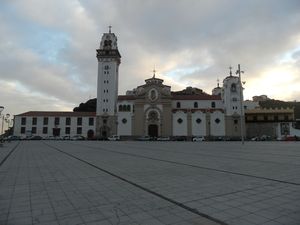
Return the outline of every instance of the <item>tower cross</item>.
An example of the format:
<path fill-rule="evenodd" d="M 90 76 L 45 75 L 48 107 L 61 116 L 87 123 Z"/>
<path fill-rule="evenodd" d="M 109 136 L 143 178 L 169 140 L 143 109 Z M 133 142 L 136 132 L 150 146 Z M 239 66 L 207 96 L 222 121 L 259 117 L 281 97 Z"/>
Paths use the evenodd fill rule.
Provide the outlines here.
<path fill-rule="evenodd" d="M 232 66 L 229 67 L 230 72 L 230 76 L 232 76 Z"/>
<path fill-rule="evenodd" d="M 217 79 L 217 87 L 219 87 L 219 79 Z"/>
<path fill-rule="evenodd" d="M 158 71 L 155 70 L 155 66 L 152 72 L 153 72 L 153 78 L 155 78 L 155 73 Z"/>
<path fill-rule="evenodd" d="M 111 33 L 111 30 L 112 26 L 110 24 L 109 26 L 109 33 Z"/>

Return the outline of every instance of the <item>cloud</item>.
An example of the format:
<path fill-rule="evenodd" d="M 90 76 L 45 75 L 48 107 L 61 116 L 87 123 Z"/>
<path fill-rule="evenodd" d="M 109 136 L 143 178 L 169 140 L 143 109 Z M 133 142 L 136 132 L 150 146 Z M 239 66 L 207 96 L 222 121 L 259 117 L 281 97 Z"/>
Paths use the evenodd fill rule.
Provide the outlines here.
<path fill-rule="evenodd" d="M 10 106 L 5 108 L 16 114 L 24 111 L 27 105 L 29 110 L 47 110 L 71 109 L 79 103 L 96 96 L 97 67 L 96 50 L 99 46 L 102 33 L 108 31 L 108 25 L 113 25 L 112 29 L 118 37 L 118 44 L 122 59 L 120 70 L 119 94 L 124 94 L 127 90 L 143 84 L 143 80 L 151 76 L 154 65 L 157 70 L 157 75 L 165 80 L 165 84 L 172 86 L 172 90 L 178 90 L 188 86 L 195 86 L 209 93 L 215 86 L 218 78 L 222 81 L 228 74 L 230 65 L 235 67 L 239 62 L 245 72 L 243 76 L 246 81 L 245 97 L 249 98 L 253 95 L 267 94 L 272 98 L 291 100 L 300 99 L 300 94 L 296 87 L 299 72 L 300 24 L 300 2 L 296 0 L 251 0 L 247 1 L 231 0 L 208 0 L 204 1 L 184 0 L 175 2 L 170 0 L 162 1 L 155 0 L 145 1 L 131 0 L 87 1 L 55 0 L 49 1 L 29 0 L 27 1 L 4 1 L 0 10 L 0 79 L 2 86 L 0 96 L 5 96 L 2 105 Z M 291 79 L 274 83 L 274 75 L 279 73 L 288 73 Z M 5 85 L 17 83 L 13 92 L 5 89 Z M 268 86 L 272 82 L 272 89 Z"/>

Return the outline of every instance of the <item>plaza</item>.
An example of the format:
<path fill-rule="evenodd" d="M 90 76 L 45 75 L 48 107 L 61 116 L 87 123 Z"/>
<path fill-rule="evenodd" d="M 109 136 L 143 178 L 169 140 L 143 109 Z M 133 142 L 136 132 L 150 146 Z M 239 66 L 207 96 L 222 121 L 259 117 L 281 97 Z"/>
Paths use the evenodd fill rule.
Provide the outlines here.
<path fill-rule="evenodd" d="M 295 225 L 300 224 L 300 147 L 298 142 L 246 142 L 244 146 L 239 142 L 133 142 L 125 141 L 117 142 L 95 141 L 22 141 L 18 142 L 5 143 L 0 152 L 0 225 L 27 225 L 31 224 L 56 225 L 138 225 L 216 225 L 220 224 L 237 225 L 253 225 L 257 224 L 272 225 Z"/>

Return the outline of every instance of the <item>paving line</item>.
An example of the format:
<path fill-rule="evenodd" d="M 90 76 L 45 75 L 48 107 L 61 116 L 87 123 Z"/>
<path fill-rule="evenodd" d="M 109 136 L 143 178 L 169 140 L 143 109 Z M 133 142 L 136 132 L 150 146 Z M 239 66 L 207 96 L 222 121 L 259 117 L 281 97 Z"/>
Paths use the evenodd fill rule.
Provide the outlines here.
<path fill-rule="evenodd" d="M 0 168 L 10 156 L 17 148 L 20 144 L 20 141 L 19 141 L 16 146 L 13 147 L 11 151 L 10 149 L 10 151 L 4 158 L 0 163 Z"/>
<path fill-rule="evenodd" d="M 72 158 L 76 159 L 90 166 L 99 170 L 116 178 L 134 186 L 146 192 L 165 200 L 192 213 L 205 218 L 221 225 L 229 225 L 227 223 L 201 212 L 194 208 L 192 208 L 184 204 L 167 197 L 143 186 L 136 183 L 118 175 L 98 166 L 95 165 L 89 162 L 74 155 L 64 151 L 57 147 L 56 147 L 44 142 L 44 144 L 53 149 Z"/>
<path fill-rule="evenodd" d="M 213 171 L 230 174 L 248 177 L 276 182 L 281 183 L 293 185 L 300 186 L 300 183 L 293 182 L 281 180 L 265 177 L 248 174 L 236 172 L 225 170 L 208 167 L 200 166 L 191 164 L 183 163 L 175 161 L 160 159 L 152 157 L 139 155 L 138 154 L 128 153 L 113 150 L 109 150 L 102 148 L 98 147 L 94 147 L 80 144 L 75 144 L 77 145 L 93 149 L 98 150 L 119 154 L 126 155 L 138 158 L 143 158 L 156 161 L 165 162 L 167 163 L 179 165 L 191 167 L 201 169 Z"/>

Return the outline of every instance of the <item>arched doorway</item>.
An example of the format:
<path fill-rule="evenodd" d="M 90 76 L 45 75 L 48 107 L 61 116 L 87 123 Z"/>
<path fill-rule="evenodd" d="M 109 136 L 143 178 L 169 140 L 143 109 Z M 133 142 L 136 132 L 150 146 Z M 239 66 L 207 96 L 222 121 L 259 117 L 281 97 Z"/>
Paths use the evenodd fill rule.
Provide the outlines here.
<path fill-rule="evenodd" d="M 94 131 L 92 130 L 88 130 L 87 135 L 88 140 L 89 139 L 93 139 L 94 137 Z"/>
<path fill-rule="evenodd" d="M 158 137 L 158 125 L 154 124 L 150 124 L 148 127 L 148 135 L 151 137 Z"/>

